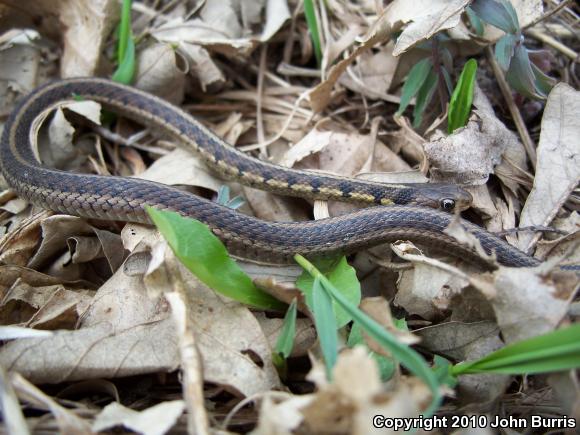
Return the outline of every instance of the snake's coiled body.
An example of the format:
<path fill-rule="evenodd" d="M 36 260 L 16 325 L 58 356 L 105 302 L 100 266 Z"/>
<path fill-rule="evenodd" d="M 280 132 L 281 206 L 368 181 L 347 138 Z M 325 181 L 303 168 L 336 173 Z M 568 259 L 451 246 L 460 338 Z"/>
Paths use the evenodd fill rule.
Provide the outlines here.
<path fill-rule="evenodd" d="M 460 210 L 469 205 L 470 195 L 456 186 L 425 184 L 388 185 L 283 168 L 250 157 L 229 146 L 185 112 L 150 94 L 102 79 L 86 78 L 57 81 L 38 88 L 18 105 L 5 125 L 0 146 L 0 169 L 9 184 L 23 197 L 46 208 L 83 217 L 149 223 L 144 205 L 175 211 L 206 223 L 228 246 L 234 253 L 248 257 L 278 261 L 285 260 L 298 253 L 308 256 L 323 256 L 339 252 L 348 253 L 385 242 L 407 239 L 442 249 L 456 256 L 471 259 L 477 258 L 473 252 L 442 232 L 454 217 L 438 210 L 421 206 L 438 207 L 442 200 L 452 199 Z M 69 173 L 44 167 L 36 160 L 32 147 L 31 131 L 38 116 L 60 102 L 74 97 L 98 101 L 108 108 L 148 125 L 161 129 L 198 152 L 208 165 L 224 176 L 248 185 L 288 195 L 376 204 L 383 204 L 338 217 L 308 222 L 267 222 L 248 216 L 175 188 L 138 179 Z M 495 252 L 500 263 L 513 266 L 535 266 L 537 261 L 473 224 L 462 220 L 463 225 L 480 240 L 485 250 Z"/>

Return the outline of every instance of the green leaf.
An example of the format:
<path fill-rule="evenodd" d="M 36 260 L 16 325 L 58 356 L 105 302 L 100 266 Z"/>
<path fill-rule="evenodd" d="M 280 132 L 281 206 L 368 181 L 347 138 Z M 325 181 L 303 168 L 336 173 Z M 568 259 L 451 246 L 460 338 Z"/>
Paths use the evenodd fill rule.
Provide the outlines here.
<path fill-rule="evenodd" d="M 484 34 L 484 27 L 482 21 L 472 9 L 470 5 L 466 8 L 466 12 L 470 22 L 476 34 L 476 35 L 481 36 Z"/>
<path fill-rule="evenodd" d="M 519 31 L 519 23 L 516 11 L 508 0 L 475 0 L 470 7 L 475 14 L 484 21 L 502 30 L 507 33 L 515 33 Z"/>
<path fill-rule="evenodd" d="M 450 361 L 438 355 L 434 355 L 434 365 L 432 369 L 437 377 L 440 384 L 450 386 L 448 387 L 454 388 L 457 383 L 457 379 L 451 372 L 452 365 Z"/>
<path fill-rule="evenodd" d="M 131 39 L 131 14 L 132 0 L 123 0 L 121 12 L 121 19 L 119 29 L 119 37 L 117 49 L 117 63 L 120 64 L 123 62 L 126 56 L 126 51 L 128 47 L 129 41 Z"/>
<path fill-rule="evenodd" d="M 338 350 L 337 327 L 330 297 L 327 292 L 322 286 L 319 278 L 315 278 L 313 286 L 313 301 L 312 312 L 317 333 L 325 363 L 327 377 L 330 381 L 332 378 L 332 370 L 336 362 L 338 355 Z"/>
<path fill-rule="evenodd" d="M 443 66 L 441 66 L 441 72 L 444 78 L 444 79 L 446 86 L 447 91 L 451 96 L 453 92 L 453 87 L 451 77 L 447 69 Z"/>
<path fill-rule="evenodd" d="M 131 0 L 123 0 L 121 16 L 121 20 L 119 28 L 119 36 L 117 50 L 117 60 L 118 66 L 112 77 L 112 80 L 120 83 L 131 84 L 135 73 L 135 47 L 131 32 Z"/>
<path fill-rule="evenodd" d="M 522 95 L 525 96 L 536 99 L 545 99 L 547 95 L 537 86 L 536 81 L 537 80 L 529 58 L 528 51 L 522 44 L 518 44 L 515 49 L 515 52 L 506 75 L 506 79 L 512 88 Z"/>
<path fill-rule="evenodd" d="M 174 212 L 147 207 L 147 211 L 152 220 L 169 244 L 178 259 L 201 281 L 219 293 L 245 304 L 264 309 L 280 310 L 284 307 L 283 303 L 256 288 L 252 281 L 229 256 L 224 246 L 205 224 L 193 219 L 185 218 Z"/>
<path fill-rule="evenodd" d="M 429 416 L 433 414 L 440 405 L 442 398 L 439 389 L 439 385 L 436 377 L 419 354 L 408 346 L 401 343 L 378 323 L 364 313 L 346 299 L 324 275 L 319 271 L 306 259 L 300 255 L 295 255 L 294 258 L 296 262 L 315 278 L 318 278 L 323 288 L 329 292 L 331 298 L 339 303 L 365 331 L 368 334 L 393 355 L 393 357 L 414 374 L 425 382 L 432 392 L 433 398 L 431 403 L 424 415 Z"/>
<path fill-rule="evenodd" d="M 542 70 L 536 66 L 532 61 L 531 66 L 534 76 L 535 89 L 537 89 L 541 95 L 547 96 L 551 91 L 554 86 L 555 86 L 556 82 L 553 78 L 544 74 Z"/>
<path fill-rule="evenodd" d="M 403 86 L 400 105 L 396 115 L 401 115 L 410 103 L 412 99 L 420 90 L 432 69 L 432 62 L 430 58 L 426 58 L 415 64 L 411 69 Z"/>
<path fill-rule="evenodd" d="M 546 334 L 511 344 L 478 360 L 459 363 L 450 370 L 454 376 L 466 374 L 491 372 L 516 375 L 517 374 L 533 374 L 580 368 L 580 323 Z"/>
<path fill-rule="evenodd" d="M 356 323 L 352 326 L 347 343 L 348 347 L 352 348 L 358 345 L 364 345 L 368 350 L 369 354 L 376 362 L 379 368 L 381 379 L 385 382 L 392 378 L 393 374 L 394 374 L 397 363 L 393 358 L 384 356 L 369 349 L 365 342 L 360 324 Z"/>
<path fill-rule="evenodd" d="M 448 116 L 448 133 L 452 133 L 458 128 L 465 126 L 470 113 L 473 99 L 473 93 L 477 68 L 477 62 L 473 59 L 469 59 L 466 63 L 459 78 L 458 83 L 451 97 Z"/>
<path fill-rule="evenodd" d="M 135 48 L 133 39 L 129 38 L 126 51 L 125 52 L 125 56 L 123 60 L 119 65 L 113 75 L 112 80 L 119 83 L 128 84 L 132 83 L 135 71 Z"/>
<path fill-rule="evenodd" d="M 230 190 L 229 186 L 225 185 L 221 185 L 218 191 L 216 202 L 219 204 L 235 210 L 244 204 L 244 200 L 240 195 L 230 199 Z"/>
<path fill-rule="evenodd" d="M 294 299 L 288 308 L 284 320 L 283 325 L 277 340 L 275 347 L 275 352 L 285 358 L 289 357 L 292 351 L 294 344 L 296 329 L 297 305 L 296 299 Z"/>
<path fill-rule="evenodd" d="M 319 30 L 316 17 L 315 8 L 312 0 L 304 0 L 304 9 L 307 25 L 310 33 L 317 62 L 317 65 L 320 66 L 322 58 L 321 44 Z"/>
<path fill-rule="evenodd" d="M 361 299 L 361 293 L 360 284 L 356 275 L 355 269 L 350 266 L 344 256 L 337 260 L 335 259 L 316 263 L 317 267 L 351 304 L 358 306 Z M 312 309 L 313 301 L 313 290 L 314 278 L 309 274 L 305 272 L 297 279 L 296 286 L 305 294 L 305 300 L 308 307 Z M 352 317 L 339 306 L 334 300 L 332 303 L 336 319 L 337 328 L 341 328 L 353 319 Z"/>
<path fill-rule="evenodd" d="M 495 48 L 495 56 L 500 66 L 504 72 L 508 70 L 511 62 L 511 60 L 514 55 L 516 46 L 522 39 L 522 37 L 517 35 L 511 34 L 506 34 L 497 41 Z"/>
<path fill-rule="evenodd" d="M 413 127 L 417 128 L 421 125 L 423 118 L 423 114 L 425 109 L 432 99 L 435 89 L 436 91 L 438 78 L 436 72 L 432 69 L 431 69 L 425 81 L 421 87 L 417 95 L 415 105 L 413 112 Z"/>
<path fill-rule="evenodd" d="M 287 366 L 286 360 L 290 355 L 294 345 L 296 330 L 297 302 L 294 298 L 286 312 L 280 333 L 277 339 L 274 351 L 272 354 L 272 361 L 281 377 L 286 378 Z"/>

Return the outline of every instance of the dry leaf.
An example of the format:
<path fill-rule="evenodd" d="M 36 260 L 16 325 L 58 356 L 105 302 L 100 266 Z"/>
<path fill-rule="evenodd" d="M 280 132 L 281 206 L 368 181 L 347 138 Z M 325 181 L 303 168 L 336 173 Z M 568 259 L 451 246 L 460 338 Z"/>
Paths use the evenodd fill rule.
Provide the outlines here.
<path fill-rule="evenodd" d="M 60 58 L 61 76 L 65 77 L 94 76 L 100 64 L 102 52 L 113 28 L 118 21 L 120 8 L 116 0 L 68 0 L 48 1 L 26 0 L 8 0 L 4 2 L 10 6 L 12 11 L 25 11 L 27 18 L 32 18 L 41 28 L 42 32 L 63 40 L 64 45 L 63 52 Z"/>
<path fill-rule="evenodd" d="M 454 295 L 459 294 L 466 285 L 465 280 L 430 266 L 422 264 L 416 264 L 412 270 L 402 272 L 398 284 L 399 291 L 395 297 L 394 302 L 396 305 L 402 307 L 411 314 L 415 314 L 420 316 L 425 319 L 432 320 L 439 318 L 443 315 L 448 308 L 451 300 Z"/>
<path fill-rule="evenodd" d="M 580 390 L 576 371 L 572 370 L 568 371 L 564 371 L 548 374 L 548 385 L 551 386 L 557 399 L 565 414 L 579 422 L 580 417 Z"/>
<path fill-rule="evenodd" d="M 417 44 L 428 39 L 438 32 L 456 26 L 460 21 L 461 16 L 466 6 L 471 2 L 468 0 L 418 0 L 411 2 L 404 0 L 396 0 L 387 7 L 386 13 L 393 23 L 400 21 L 406 23 L 413 21 L 406 27 L 398 38 L 393 53 L 394 56 L 398 56 Z"/>
<path fill-rule="evenodd" d="M 226 80 L 223 74 L 216 64 L 212 61 L 210 53 L 204 48 L 200 46 L 181 41 L 178 46 L 177 50 L 183 55 L 188 62 L 189 72 L 199 80 L 201 87 L 204 92 L 209 88 L 212 89 L 216 87 L 220 87 L 224 84 Z"/>
<path fill-rule="evenodd" d="M 155 266 L 151 262 L 144 281 L 150 295 L 159 290 L 166 291 L 176 285 L 170 276 L 179 281 L 177 285 L 183 288 L 183 296 L 187 310 L 187 329 L 196 333 L 196 344 L 201 355 L 204 369 L 204 381 L 219 384 L 233 393 L 248 396 L 280 387 L 280 382 L 271 361 L 268 342 L 257 321 L 248 308 L 216 293 L 203 284 L 182 265 L 174 259 L 168 260 L 177 263 L 175 268 L 169 275 L 161 258 L 173 255 L 164 242 L 152 256 L 157 258 Z M 141 249 L 151 249 L 146 246 L 153 240 L 144 237 Z M 175 341 L 180 338 L 174 336 Z"/>
<path fill-rule="evenodd" d="M 497 141 L 492 135 L 481 131 L 479 123 L 471 120 L 466 127 L 459 129 L 449 136 L 439 135 L 424 145 L 425 153 L 431 164 L 431 173 L 433 181 L 442 182 L 448 182 L 456 184 L 471 184 L 480 185 L 486 183 L 490 173 L 493 173 L 493 169 L 501 160 L 501 155 L 505 146 L 501 141 Z"/>
<path fill-rule="evenodd" d="M 185 42 L 200 45 L 227 55 L 238 55 L 247 56 L 257 45 L 259 41 L 267 41 L 275 34 L 290 16 L 286 0 L 261 0 L 257 2 L 247 2 L 239 0 L 234 0 L 230 2 L 205 2 L 199 13 L 199 17 L 185 21 L 181 18 L 177 18 L 161 25 L 151 31 L 153 37 L 162 42 L 175 43 Z M 258 35 L 254 31 L 256 23 L 262 23 L 262 14 L 266 15 L 261 31 Z"/>
<path fill-rule="evenodd" d="M 64 102 L 58 105 L 54 115 L 49 122 L 47 135 L 40 126 L 49 112 L 43 114 L 34 122 L 33 129 L 39 131 L 37 148 L 40 159 L 47 166 L 65 170 L 78 170 L 82 164 L 86 161 L 86 156 L 82 148 L 73 144 L 73 137 L 75 129 L 66 118 L 64 114 L 64 110 L 72 106 L 71 110 L 83 116 L 92 121 L 100 118 L 100 105 L 94 102 L 85 101 L 87 102 Z"/>
<path fill-rule="evenodd" d="M 268 221 L 304 221 L 310 219 L 306 210 L 299 201 L 298 201 L 253 188 L 243 186 L 242 191 L 247 205 L 253 215 L 260 219 Z"/>
<path fill-rule="evenodd" d="M 40 286 L 60 284 L 64 284 L 68 287 L 83 288 L 91 288 L 95 285 L 86 281 L 80 280 L 66 280 L 61 277 L 56 277 L 27 268 L 19 266 L 7 265 L 0 265 L 0 286 L 4 287 L 3 290 L 7 287 L 12 286 L 17 279 L 21 279 L 32 286 Z"/>
<path fill-rule="evenodd" d="M 68 329 L 74 328 L 83 312 L 87 307 L 91 297 L 88 291 L 69 291 L 61 285 L 43 286 L 34 287 L 19 279 L 4 295 L 0 307 L 0 317 L 2 324 L 25 324 L 30 327 L 35 327 L 47 330 Z"/>
<path fill-rule="evenodd" d="M 314 400 L 314 395 L 288 395 L 286 399 L 275 404 L 274 398 L 267 394 L 261 404 L 260 409 L 258 425 L 251 434 L 255 435 L 293 435 L 302 423 L 304 419 L 302 413 L 302 409 Z"/>
<path fill-rule="evenodd" d="M 174 49 L 168 44 L 156 43 L 147 47 L 143 50 L 139 52 L 137 61 L 136 76 L 134 86 L 141 89 L 156 95 L 174 104 L 178 104 L 182 102 L 184 96 L 185 86 L 185 76 L 182 65 L 180 68 L 178 57 Z"/>
<path fill-rule="evenodd" d="M 552 226 L 556 229 L 569 233 L 558 237 L 553 240 L 548 240 L 542 239 L 538 244 L 535 254 L 538 258 L 544 259 L 549 258 L 565 258 L 564 264 L 580 264 L 580 215 L 575 211 L 567 217 L 563 218 L 557 218 L 552 222 Z"/>
<path fill-rule="evenodd" d="M 66 29 L 64 35 L 64 48 L 61 63 L 61 77 L 93 76 L 96 72 L 101 59 L 101 53 L 109 36 L 111 31 L 118 21 L 120 9 L 116 0 L 61 0 L 58 15 L 62 21 L 62 28 Z M 45 2 L 32 2 L 39 5 Z M 52 1 L 46 4 L 52 5 Z"/>
<path fill-rule="evenodd" d="M 68 248 L 69 252 L 65 260 L 69 262 L 76 253 L 78 259 L 84 257 L 88 260 L 105 257 L 110 268 L 110 272 L 116 270 L 122 262 L 124 254 L 121 244 L 121 239 L 116 235 L 108 231 L 95 228 L 82 219 L 74 216 L 62 215 L 56 215 L 46 218 L 41 222 L 42 236 L 42 241 L 35 254 L 29 263 L 29 267 L 36 268 L 46 266 L 50 261 L 54 261 L 55 256 L 61 253 Z M 77 252 L 78 248 L 88 247 L 85 236 L 90 236 L 93 254 L 89 255 L 85 252 Z M 83 246 L 78 245 L 80 240 L 84 240 Z M 96 256 L 93 249 L 97 249 Z"/>
<path fill-rule="evenodd" d="M 476 374 L 464 375 L 458 378 L 457 392 L 463 403 L 486 403 L 495 400 L 504 393 L 510 382 L 510 376 L 506 375 L 490 373 Z M 504 346 L 504 344 L 496 334 L 482 337 L 468 344 L 465 350 L 466 360 L 475 360 L 482 358 Z"/>
<path fill-rule="evenodd" d="M 336 141 L 336 136 L 341 134 L 334 131 L 328 130 L 324 131 L 314 128 L 307 133 L 302 139 L 291 147 L 280 160 L 279 165 L 287 167 L 293 167 L 295 163 L 299 162 L 305 158 L 313 154 L 321 151 L 332 143 L 333 137 L 334 137 Z"/>
<path fill-rule="evenodd" d="M 12 109 L 17 98 L 33 90 L 37 83 L 38 72 L 41 56 L 40 50 L 35 46 L 33 41 L 39 38 L 38 32 L 29 30 L 12 30 L 0 36 L 4 42 L 0 46 L 0 74 L 2 78 L 0 82 L 0 113 L 6 114 Z"/>
<path fill-rule="evenodd" d="M 3 420 L 3 428 L 7 433 L 12 434 L 28 435 L 30 433 L 23 414 L 23 410 L 20 405 L 15 391 L 12 386 L 10 376 L 6 373 L 4 369 L 0 367 L 0 402 L 2 410 Z"/>
<path fill-rule="evenodd" d="M 26 266 L 37 248 L 41 235 L 41 223 L 42 219 L 48 216 L 48 212 L 43 211 L 28 218 L 16 224 L 12 231 L 0 239 L 0 263 L 18 266 Z"/>
<path fill-rule="evenodd" d="M 520 218 L 520 226 L 548 226 L 570 194 L 580 181 L 580 120 L 578 116 L 580 112 L 580 93 L 563 82 L 554 87 L 549 95 L 542 120 L 540 142 L 538 148 L 536 174 L 533 188 L 528 197 Z M 538 240 L 539 236 L 529 233 L 520 233 L 518 245 L 523 251 L 529 251 Z"/>
<path fill-rule="evenodd" d="M 98 432 L 110 429 L 116 426 L 122 426 L 143 435 L 162 435 L 168 432 L 175 423 L 182 413 L 184 409 L 184 402 L 180 400 L 166 401 L 140 411 L 136 411 L 126 407 L 116 402 L 113 402 L 106 406 L 96 417 L 92 427 L 93 431 Z"/>
<path fill-rule="evenodd" d="M 388 93 L 399 59 L 393 56 L 393 44 L 390 43 L 383 47 L 379 47 L 376 52 L 364 52 L 356 59 L 356 63 L 348 69 L 347 74 L 343 74 L 340 79 L 339 83 L 354 92 L 359 93 L 373 99 L 380 99 Z"/>
<path fill-rule="evenodd" d="M 178 185 L 203 187 L 217 192 L 223 182 L 215 177 L 202 160 L 195 154 L 183 149 L 177 149 L 158 159 L 145 171 L 138 176 L 138 178 L 170 185 Z"/>
<path fill-rule="evenodd" d="M 478 280 L 472 280 L 472 284 L 482 291 L 489 300 L 506 343 L 511 343 L 529 338 L 549 332 L 556 328 L 567 313 L 570 303 L 570 298 L 573 291 L 571 287 L 566 290 L 558 289 L 554 282 L 545 277 L 540 275 L 538 269 L 524 268 L 508 268 L 500 266 L 498 270 L 494 272 L 492 284 L 495 290 L 495 294 L 489 294 Z"/>
<path fill-rule="evenodd" d="M 360 309 L 385 329 L 401 343 L 409 346 L 417 343 L 421 340 L 410 332 L 399 329 L 394 325 L 389 304 L 385 298 L 381 297 L 365 297 L 360 304 Z M 393 356 L 380 344 L 362 329 L 363 336 L 367 345 L 372 352 L 389 357 Z"/>
<path fill-rule="evenodd" d="M 31 403 L 42 409 L 47 409 L 53 414 L 60 433 L 67 434 L 88 434 L 92 432 L 87 422 L 78 416 L 75 412 L 62 406 L 54 399 L 50 397 L 33 385 L 26 379 L 17 373 L 13 373 L 10 378 L 13 387 L 20 399 Z"/>
<path fill-rule="evenodd" d="M 421 338 L 421 346 L 435 353 L 443 355 L 459 361 L 465 360 L 471 357 L 472 346 L 484 339 L 491 337 L 497 337 L 499 333 L 499 329 L 495 322 L 489 321 L 482 321 L 469 323 L 452 321 L 414 330 L 413 333 Z"/>

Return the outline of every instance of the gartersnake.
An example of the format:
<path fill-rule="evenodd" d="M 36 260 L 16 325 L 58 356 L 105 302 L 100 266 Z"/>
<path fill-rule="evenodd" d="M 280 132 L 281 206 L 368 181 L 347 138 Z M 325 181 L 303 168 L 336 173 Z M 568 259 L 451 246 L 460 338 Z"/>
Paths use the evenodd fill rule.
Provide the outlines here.
<path fill-rule="evenodd" d="M 478 258 L 471 250 L 442 232 L 455 217 L 436 208 L 466 209 L 472 200 L 470 194 L 453 185 L 424 184 L 392 185 L 288 169 L 258 160 L 236 150 L 182 110 L 148 93 L 103 79 L 93 78 L 79 78 L 53 82 L 36 89 L 15 108 L 4 127 L 0 149 L 0 170 L 9 184 L 23 197 L 47 209 L 90 218 L 151 223 L 143 205 L 172 210 L 204 222 L 225 242 L 231 252 L 248 257 L 277 261 L 286 260 L 297 253 L 312 257 L 342 252 L 347 253 L 390 241 L 405 239 L 436 247 L 461 258 Z M 107 108 L 150 126 L 160 129 L 197 152 L 208 165 L 223 176 L 247 185 L 287 195 L 374 204 L 378 205 L 338 217 L 306 222 L 267 222 L 238 212 L 173 187 L 133 178 L 70 173 L 44 167 L 37 161 L 33 149 L 33 123 L 41 114 L 58 103 L 75 98 L 95 100 Z M 534 266 L 537 261 L 474 224 L 461 220 L 462 224 L 480 240 L 485 250 L 494 252 L 501 263 L 513 266 Z"/>

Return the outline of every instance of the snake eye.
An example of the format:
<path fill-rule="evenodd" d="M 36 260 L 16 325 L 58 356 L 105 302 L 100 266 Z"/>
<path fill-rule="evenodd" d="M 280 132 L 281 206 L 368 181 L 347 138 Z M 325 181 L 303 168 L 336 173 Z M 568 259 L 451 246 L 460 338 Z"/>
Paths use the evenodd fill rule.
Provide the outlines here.
<path fill-rule="evenodd" d="M 440 200 L 440 206 L 442 210 L 449 211 L 453 210 L 455 206 L 455 200 L 447 198 Z"/>

